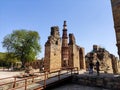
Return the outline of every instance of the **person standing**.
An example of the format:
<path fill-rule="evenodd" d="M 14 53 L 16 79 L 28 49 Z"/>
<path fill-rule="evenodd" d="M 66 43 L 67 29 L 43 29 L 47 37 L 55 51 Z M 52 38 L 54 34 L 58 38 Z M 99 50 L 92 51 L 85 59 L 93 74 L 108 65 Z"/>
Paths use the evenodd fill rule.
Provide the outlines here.
<path fill-rule="evenodd" d="M 90 61 L 89 66 L 89 74 L 93 74 L 93 67 L 94 65 L 92 61 Z"/>
<path fill-rule="evenodd" d="M 96 69 L 98 77 L 99 75 L 100 68 L 99 70 L 99 68 L 100 64 L 98 60 L 96 63 Z"/>

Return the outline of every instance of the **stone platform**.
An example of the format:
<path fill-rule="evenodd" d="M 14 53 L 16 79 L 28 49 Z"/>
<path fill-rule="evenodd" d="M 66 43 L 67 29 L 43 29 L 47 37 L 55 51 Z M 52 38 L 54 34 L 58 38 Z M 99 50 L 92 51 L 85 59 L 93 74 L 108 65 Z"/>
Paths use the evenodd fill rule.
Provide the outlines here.
<path fill-rule="evenodd" d="M 112 90 L 120 90 L 120 75 L 108 74 L 102 73 L 101 72 L 99 76 L 95 75 L 97 74 L 95 73 L 91 74 L 84 74 L 74 75 L 72 81 L 72 82 L 76 84 L 88 86 L 95 87 L 99 87 Z"/>

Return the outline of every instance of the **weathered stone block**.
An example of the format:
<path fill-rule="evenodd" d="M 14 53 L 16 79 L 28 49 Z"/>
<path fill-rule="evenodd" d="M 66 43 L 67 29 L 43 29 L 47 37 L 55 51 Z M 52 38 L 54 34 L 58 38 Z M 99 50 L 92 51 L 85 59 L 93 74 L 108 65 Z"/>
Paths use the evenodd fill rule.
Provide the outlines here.
<path fill-rule="evenodd" d="M 97 79 L 96 82 L 96 86 L 103 86 L 103 79 Z"/>

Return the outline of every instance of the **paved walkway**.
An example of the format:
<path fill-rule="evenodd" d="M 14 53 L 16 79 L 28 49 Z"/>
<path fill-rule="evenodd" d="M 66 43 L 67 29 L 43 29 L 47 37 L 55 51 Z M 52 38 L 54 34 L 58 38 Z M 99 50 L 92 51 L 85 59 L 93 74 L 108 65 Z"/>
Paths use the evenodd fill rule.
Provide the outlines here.
<path fill-rule="evenodd" d="M 7 70 L 0 69 L 0 79 L 2 78 L 13 77 L 11 76 L 21 75 L 19 74 L 24 73 L 24 71 L 12 71 L 5 69 Z M 97 75 L 95 71 L 93 74 L 89 74 L 89 72 L 84 70 L 80 70 L 79 73 L 80 74 L 88 75 L 92 76 Z M 115 77 L 120 75 L 109 74 L 101 73 L 100 73 L 100 76 Z M 38 71 L 37 69 L 36 71 Z"/>

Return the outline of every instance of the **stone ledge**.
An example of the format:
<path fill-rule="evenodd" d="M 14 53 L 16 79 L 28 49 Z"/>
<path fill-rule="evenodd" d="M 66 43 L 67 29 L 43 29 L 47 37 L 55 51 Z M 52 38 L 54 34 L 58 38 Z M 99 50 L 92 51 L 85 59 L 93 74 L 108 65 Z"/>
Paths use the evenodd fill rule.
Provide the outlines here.
<path fill-rule="evenodd" d="M 115 77 L 111 76 L 106 77 L 108 76 L 103 76 L 89 75 L 77 75 L 73 76 L 72 82 L 76 84 L 84 85 L 88 86 L 99 87 L 107 89 L 118 90 L 120 90 L 120 76 Z"/>

